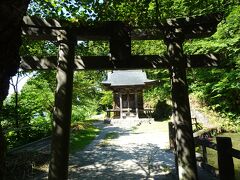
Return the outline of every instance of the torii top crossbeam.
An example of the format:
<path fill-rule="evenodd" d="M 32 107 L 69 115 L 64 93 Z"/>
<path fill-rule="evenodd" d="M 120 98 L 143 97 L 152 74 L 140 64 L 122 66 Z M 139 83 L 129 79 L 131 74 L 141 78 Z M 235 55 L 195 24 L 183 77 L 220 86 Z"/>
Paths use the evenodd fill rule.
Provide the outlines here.
<path fill-rule="evenodd" d="M 157 27 L 150 27 L 142 29 L 138 28 L 131 27 L 126 23 L 118 21 L 102 22 L 98 22 L 93 25 L 81 24 L 73 23 L 65 21 L 61 21 L 53 19 L 49 19 L 49 20 L 36 17 L 25 16 L 23 19 L 23 23 L 22 28 L 24 36 L 25 35 L 31 36 L 32 38 L 46 40 L 56 40 L 57 35 L 59 30 L 65 30 L 70 29 L 77 36 L 77 40 L 110 40 L 112 35 L 114 35 L 115 32 L 124 30 L 129 33 L 129 37 L 133 40 L 150 40 L 163 39 L 166 35 L 167 31 L 181 28 L 185 39 L 189 39 L 203 37 L 207 37 L 213 34 L 216 30 L 216 25 L 220 22 L 222 18 L 222 14 L 209 14 L 211 15 L 199 16 L 184 18 L 170 19 L 158 24 Z"/>
<path fill-rule="evenodd" d="M 117 69 L 166 68 L 170 68 L 171 64 L 168 56 L 148 55 L 131 55 L 131 40 L 151 40 L 175 38 L 180 38 L 173 36 L 178 36 L 182 39 L 205 37 L 212 35 L 216 30 L 217 25 L 220 21 L 222 16 L 219 14 L 212 14 L 207 16 L 200 16 L 167 20 L 165 22 L 159 23 L 158 27 L 154 27 L 146 29 L 138 29 L 130 26 L 123 22 L 107 22 L 97 23 L 94 25 L 79 24 L 63 21 L 59 21 L 52 19 L 48 20 L 35 17 L 26 16 L 23 18 L 22 33 L 30 38 L 38 40 L 48 40 L 57 41 L 57 38 L 64 32 L 74 36 L 73 41 L 82 40 L 108 40 L 110 43 L 110 52 L 111 56 L 88 56 L 76 57 L 74 63 L 74 70 Z M 57 56 L 53 57 L 22 57 L 21 68 L 26 70 L 39 69 L 56 69 L 57 63 Z M 219 64 L 217 57 L 213 54 L 202 55 L 201 53 L 197 55 L 191 55 L 185 56 L 186 60 L 185 67 L 193 67 L 216 66 Z"/>

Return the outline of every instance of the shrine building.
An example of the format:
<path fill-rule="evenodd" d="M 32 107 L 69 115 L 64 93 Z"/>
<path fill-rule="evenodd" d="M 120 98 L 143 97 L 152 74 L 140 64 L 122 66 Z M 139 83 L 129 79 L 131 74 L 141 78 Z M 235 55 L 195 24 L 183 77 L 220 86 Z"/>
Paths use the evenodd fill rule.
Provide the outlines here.
<path fill-rule="evenodd" d="M 155 84 L 156 84 L 157 81 L 148 79 L 146 74 L 147 73 L 142 70 L 112 70 L 114 71 L 108 73 L 107 78 L 106 80 L 102 82 L 102 83 L 107 90 L 111 90 L 113 93 L 113 109 L 107 109 L 107 117 L 110 118 L 110 117 L 123 119 L 124 118 L 142 118 L 147 117 L 147 115 L 151 109 L 144 109 L 143 92 L 143 90 L 150 87 Z M 111 113 L 113 113 L 112 117 Z"/>

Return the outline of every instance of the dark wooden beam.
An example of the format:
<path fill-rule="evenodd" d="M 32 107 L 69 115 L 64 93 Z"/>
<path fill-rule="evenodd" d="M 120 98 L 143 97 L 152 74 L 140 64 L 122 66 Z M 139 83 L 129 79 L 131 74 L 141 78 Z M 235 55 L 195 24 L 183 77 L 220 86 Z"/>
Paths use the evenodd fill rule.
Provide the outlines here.
<path fill-rule="evenodd" d="M 22 35 L 29 37 L 34 40 L 43 40 L 56 41 L 57 39 L 58 30 L 56 30 L 49 28 L 30 27 L 28 26 L 22 26 Z"/>
<path fill-rule="evenodd" d="M 45 57 L 28 56 L 24 57 L 21 57 L 20 69 L 21 67 L 24 70 L 41 70 L 39 69 L 46 70 L 53 70 L 57 68 L 57 63 L 58 59 L 57 56 Z"/>
<path fill-rule="evenodd" d="M 32 39 L 43 40 L 57 40 L 57 35 L 60 34 L 59 31 L 64 29 L 63 27 L 63 23 L 60 23 L 60 21 L 55 19 L 46 19 L 35 16 L 24 16 L 23 18 L 22 29 L 22 33 L 23 35 L 31 37 Z"/>
<path fill-rule="evenodd" d="M 232 151 L 232 142 L 230 137 L 216 137 L 217 143 L 218 164 L 219 170 L 219 174 L 220 180 L 231 179 L 235 180 L 235 176 L 234 165 L 233 159 L 231 151 Z"/>
<path fill-rule="evenodd" d="M 183 31 L 185 35 L 184 38 L 186 39 L 203 38 L 208 37 L 212 35 L 216 32 L 217 25 L 216 23 L 214 24 L 201 24 L 199 25 L 197 24 L 188 28 L 189 27 L 185 27 L 184 26 Z"/>
<path fill-rule="evenodd" d="M 110 38 L 110 33 L 111 29 L 110 27 L 112 23 L 113 22 L 107 22 L 97 23 L 94 25 L 89 25 L 85 23 L 84 24 L 74 23 L 63 20 L 49 19 L 45 19 L 34 16 L 24 16 L 23 20 L 22 29 L 22 34 L 38 40 L 56 40 L 58 33 L 59 35 L 59 30 L 70 29 L 71 29 L 72 33 L 76 34 L 77 36 L 78 34 L 77 39 L 82 40 L 109 40 Z"/>
<path fill-rule="evenodd" d="M 64 21 L 64 22 L 60 20 L 52 19 L 46 19 L 35 16 L 24 16 L 23 19 L 23 24 L 28 26 L 31 27 L 38 27 L 42 28 L 40 27 L 56 28 L 61 28 L 65 25 L 62 25 L 65 23 L 66 24 L 70 22 Z"/>
<path fill-rule="evenodd" d="M 77 35 L 77 39 L 80 40 L 89 40 L 98 41 L 103 40 L 107 41 L 111 38 L 109 34 L 106 30 L 108 26 L 105 27 L 88 27 L 74 28 L 75 35 L 76 33 Z M 51 41 L 56 40 L 58 32 L 58 30 L 57 29 L 45 28 L 22 26 L 22 34 L 36 40 L 47 40 Z M 130 32 L 131 36 L 131 40 L 159 40 L 163 39 L 164 35 L 163 30 L 154 28 L 150 29 L 132 29 Z M 209 25 L 211 26 L 205 25 L 201 25 L 197 26 L 194 26 L 190 28 L 186 28 L 184 29 L 185 33 L 185 39 L 201 38 L 210 36 L 211 35 L 216 32 L 216 27 L 218 26 Z"/>
<path fill-rule="evenodd" d="M 85 56 L 81 57 L 79 56 L 75 57 L 74 70 L 93 70 L 104 69 L 108 70 L 115 69 L 152 69 L 169 68 L 170 64 L 169 58 L 167 57 L 155 55 L 132 55 L 129 61 L 119 61 L 113 60 L 108 56 Z M 57 56 L 45 57 L 27 56 L 29 57 L 21 57 L 21 62 L 20 67 L 25 70 L 40 70 L 57 69 Z M 217 67 L 221 66 L 219 58 L 213 54 L 209 54 L 207 55 L 192 55 L 186 56 L 187 62 L 186 67 L 190 68 L 213 67 Z"/>
<path fill-rule="evenodd" d="M 186 57 L 187 67 L 190 68 L 195 68 L 212 67 L 221 67 L 223 66 L 221 62 L 221 60 L 219 56 L 220 55 L 214 54 L 198 54 L 194 55 L 187 55 Z"/>
<path fill-rule="evenodd" d="M 178 18 L 168 19 L 164 22 L 160 23 L 160 26 L 163 27 L 191 27 L 196 25 L 211 24 L 217 24 L 222 20 L 223 16 L 222 14 L 216 13 L 214 14 L 209 14 L 198 16 L 194 16 L 183 18 Z"/>
<path fill-rule="evenodd" d="M 129 26 L 125 26 L 127 25 L 121 22 L 114 22 L 111 24 L 109 24 L 110 28 L 110 42 L 109 40 L 110 48 L 110 55 L 112 60 L 118 60 L 123 62 L 124 61 L 129 61 L 131 56 L 131 42 L 130 31 Z"/>
<path fill-rule="evenodd" d="M 116 22 L 96 22 L 94 25 L 74 23 L 60 20 L 50 19 L 49 20 L 36 17 L 25 16 L 23 19 L 22 31 L 23 35 L 27 35 L 34 39 L 55 40 L 59 29 L 67 29 L 71 28 L 76 35 L 78 40 L 109 40 L 111 36 L 111 31 L 115 26 Z M 164 38 L 164 33 L 170 29 L 175 29 L 182 28 L 182 31 L 185 35 L 185 39 L 190 39 L 198 37 L 207 37 L 213 34 L 216 30 L 217 25 L 221 20 L 222 16 L 218 14 L 209 14 L 211 15 L 198 16 L 186 18 L 169 19 L 161 23 L 156 27 L 147 27 L 146 29 L 142 29 L 131 27 L 131 30 L 129 32 L 131 35 L 131 40 L 155 40 Z M 124 24 L 127 26 L 127 23 L 121 22 Z"/>

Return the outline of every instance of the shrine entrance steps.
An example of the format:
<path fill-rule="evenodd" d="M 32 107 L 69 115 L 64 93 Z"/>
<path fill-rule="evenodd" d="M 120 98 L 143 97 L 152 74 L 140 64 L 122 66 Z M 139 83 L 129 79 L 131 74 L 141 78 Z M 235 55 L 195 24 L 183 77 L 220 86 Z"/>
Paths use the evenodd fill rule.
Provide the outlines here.
<path fill-rule="evenodd" d="M 139 125 L 144 124 L 150 124 L 154 122 L 154 119 L 152 118 L 143 118 L 129 117 L 125 117 L 127 118 L 119 119 L 111 119 L 109 123 L 109 124 L 119 126 L 130 126 L 130 127 Z"/>

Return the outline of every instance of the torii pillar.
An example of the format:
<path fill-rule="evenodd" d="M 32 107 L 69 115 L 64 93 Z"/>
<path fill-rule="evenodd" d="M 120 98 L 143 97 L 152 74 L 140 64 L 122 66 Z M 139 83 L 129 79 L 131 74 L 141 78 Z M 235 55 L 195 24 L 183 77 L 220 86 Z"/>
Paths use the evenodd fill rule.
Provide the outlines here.
<path fill-rule="evenodd" d="M 71 121 L 72 101 L 73 77 L 73 69 L 75 54 L 75 48 L 76 40 L 73 33 L 70 31 L 60 30 L 57 39 L 59 43 L 59 50 L 57 72 L 57 85 L 55 95 L 55 103 L 53 115 L 54 124 L 53 129 L 51 149 L 51 161 L 50 161 L 48 178 L 51 180 L 67 179 L 68 175 L 69 146 L 70 128 Z"/>
<path fill-rule="evenodd" d="M 188 94 L 188 87 L 186 79 L 186 72 L 187 62 L 185 57 L 183 53 L 182 45 L 184 41 L 184 35 L 181 28 L 177 28 L 166 33 L 166 37 L 165 42 L 167 45 L 168 56 L 170 60 L 170 69 L 172 89 L 172 94 L 173 114 L 174 124 L 176 131 L 175 139 L 176 143 L 176 151 L 177 161 L 176 163 L 178 167 L 176 167 L 178 171 L 178 176 L 180 180 L 196 180 L 198 179 L 196 162 L 194 140 L 193 135 L 191 118 L 189 101 Z"/>

